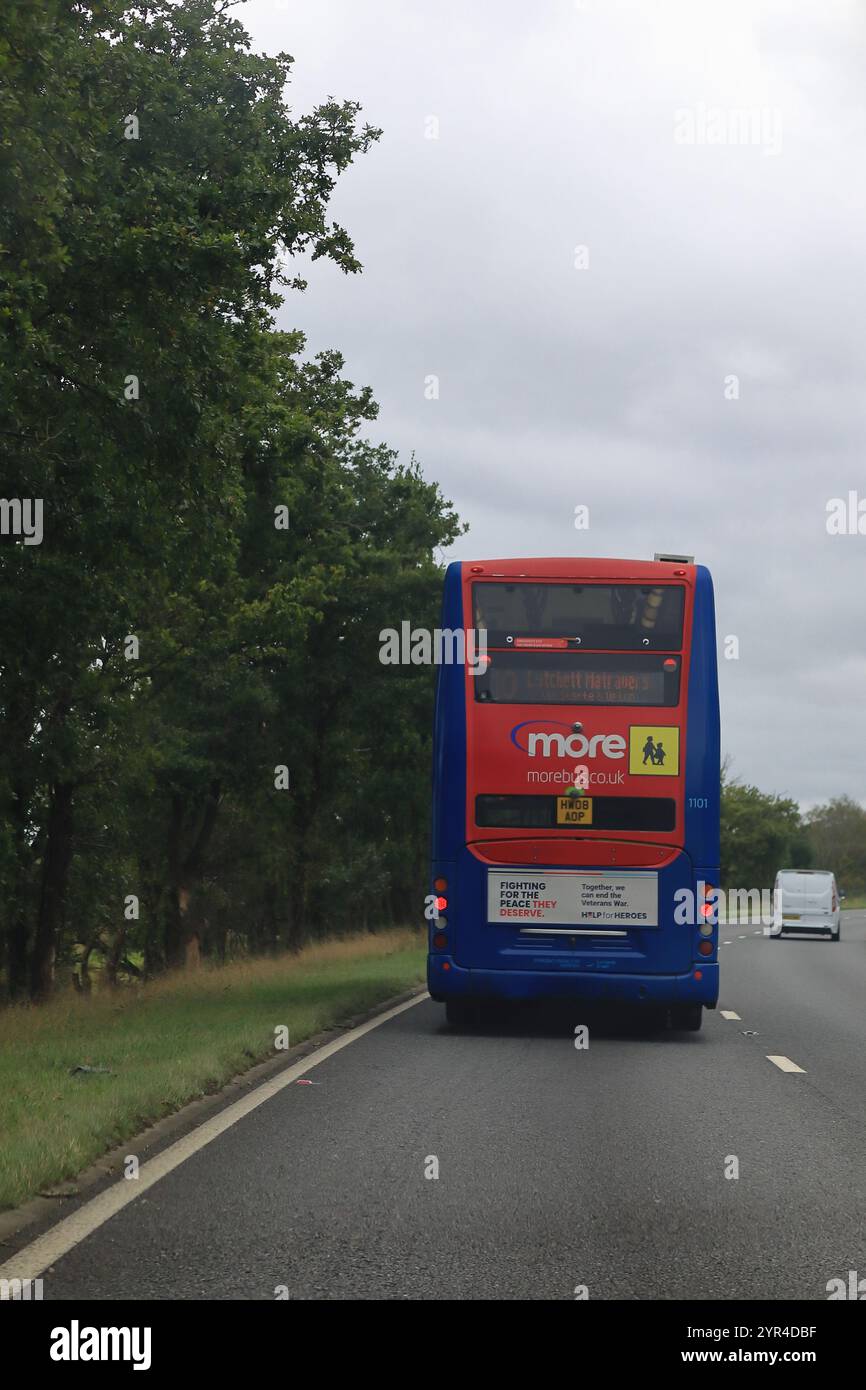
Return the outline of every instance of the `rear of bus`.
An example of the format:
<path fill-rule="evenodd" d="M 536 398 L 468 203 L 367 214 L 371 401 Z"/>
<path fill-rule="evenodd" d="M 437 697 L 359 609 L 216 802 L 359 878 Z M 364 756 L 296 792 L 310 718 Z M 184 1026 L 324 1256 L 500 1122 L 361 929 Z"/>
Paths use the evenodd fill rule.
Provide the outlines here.
<path fill-rule="evenodd" d="M 690 563 L 568 559 L 455 562 L 446 571 L 442 629 L 473 629 L 487 645 L 487 659 L 475 665 L 442 665 L 438 671 L 435 722 L 431 885 L 440 913 L 430 924 L 428 984 L 432 997 L 449 1005 L 449 1017 L 458 1021 L 482 1001 L 563 997 L 664 1006 L 676 1028 L 700 1028 L 703 1007 L 715 1007 L 718 991 L 716 890 L 719 880 L 719 723 L 713 590 L 708 570 Z"/>

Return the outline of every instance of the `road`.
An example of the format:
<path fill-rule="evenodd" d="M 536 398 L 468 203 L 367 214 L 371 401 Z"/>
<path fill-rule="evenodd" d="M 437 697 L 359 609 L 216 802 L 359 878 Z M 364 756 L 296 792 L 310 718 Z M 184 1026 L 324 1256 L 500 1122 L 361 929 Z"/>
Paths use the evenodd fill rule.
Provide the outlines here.
<path fill-rule="evenodd" d="M 766 938 L 750 926 L 723 929 L 721 1011 L 708 1014 L 701 1034 L 652 1034 L 627 1021 L 604 1024 L 579 1007 L 506 1018 L 471 1036 L 448 1031 L 441 1007 L 425 999 L 310 1070 L 311 1085 L 290 1084 L 122 1209 L 57 1261 L 44 1278 L 45 1298 L 270 1299 L 281 1285 L 292 1299 L 574 1298 L 579 1285 L 594 1299 L 827 1299 L 827 1280 L 866 1270 L 866 912 L 844 913 L 842 941 Z M 574 1024 L 590 1023 L 589 1048 L 574 1048 Z M 788 1058 L 803 1071 L 785 1072 L 768 1057 Z M 740 1177 L 724 1176 L 734 1156 Z"/>

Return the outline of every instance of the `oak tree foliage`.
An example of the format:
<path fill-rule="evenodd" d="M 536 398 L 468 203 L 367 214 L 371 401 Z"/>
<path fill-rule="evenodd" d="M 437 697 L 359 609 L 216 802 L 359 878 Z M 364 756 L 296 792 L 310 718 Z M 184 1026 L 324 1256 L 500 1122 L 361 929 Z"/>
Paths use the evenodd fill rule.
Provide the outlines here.
<path fill-rule="evenodd" d="M 292 946 L 314 934 L 411 919 L 422 902 L 432 685 L 430 670 L 380 666 L 378 631 L 403 619 L 435 625 L 441 576 L 435 552 L 461 529 L 450 506 L 414 463 L 371 441 L 372 393 L 347 381 L 339 351 L 309 354 L 301 333 L 276 330 L 275 310 L 303 288 L 303 259 L 324 257 L 348 275 L 361 269 L 349 234 L 328 213 L 335 180 L 378 139 L 354 102 L 331 99 L 301 116 L 286 104 L 293 59 L 256 54 L 232 6 L 211 1 L 6 0 L 0 25 L 0 496 L 44 499 L 44 538 L 38 547 L 4 535 L 0 547 L 0 938 L 8 994 L 43 998 L 63 972 L 87 989 L 95 962 L 114 981 L 208 955 Z M 275 766 L 289 768 L 289 791 L 274 788 Z M 137 918 L 123 911 L 129 894 L 140 900 Z"/>

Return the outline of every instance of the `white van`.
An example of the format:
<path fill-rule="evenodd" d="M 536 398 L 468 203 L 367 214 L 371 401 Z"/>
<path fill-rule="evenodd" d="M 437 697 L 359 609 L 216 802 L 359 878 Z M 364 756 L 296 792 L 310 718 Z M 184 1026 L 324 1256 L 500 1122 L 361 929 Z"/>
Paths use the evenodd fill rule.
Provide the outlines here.
<path fill-rule="evenodd" d="M 819 933 L 828 934 L 834 942 L 840 940 L 842 896 L 838 892 L 834 874 L 828 871 L 816 870 L 782 870 L 777 873 L 774 888 L 774 923 L 768 934 L 778 938 L 785 932 Z"/>

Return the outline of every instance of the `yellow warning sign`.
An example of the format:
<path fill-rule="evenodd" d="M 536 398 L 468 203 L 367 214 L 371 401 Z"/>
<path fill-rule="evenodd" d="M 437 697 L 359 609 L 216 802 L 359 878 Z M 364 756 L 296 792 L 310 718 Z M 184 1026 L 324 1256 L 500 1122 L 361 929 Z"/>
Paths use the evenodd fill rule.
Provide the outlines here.
<path fill-rule="evenodd" d="M 674 726 L 642 726 L 629 726 L 629 774 L 634 775 L 674 776 L 679 774 L 679 728 Z"/>

